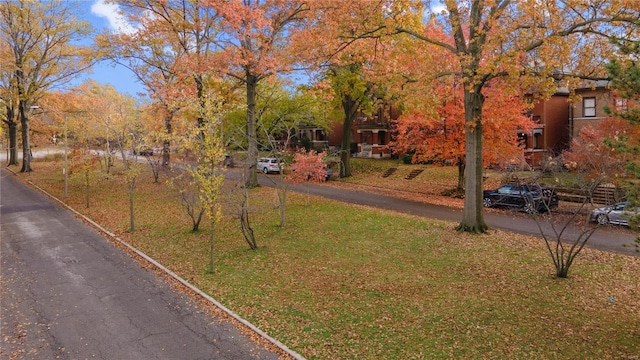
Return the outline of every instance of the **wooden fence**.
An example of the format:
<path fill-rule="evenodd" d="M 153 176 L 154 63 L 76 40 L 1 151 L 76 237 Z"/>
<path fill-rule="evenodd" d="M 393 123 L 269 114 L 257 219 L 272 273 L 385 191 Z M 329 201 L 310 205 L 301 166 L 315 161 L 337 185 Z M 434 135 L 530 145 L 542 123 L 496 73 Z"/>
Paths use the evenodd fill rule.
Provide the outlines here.
<path fill-rule="evenodd" d="M 617 203 L 623 201 L 625 198 L 625 193 L 623 189 L 611 186 L 600 186 L 594 190 L 592 196 L 592 202 L 596 204 L 601 204 L 608 205 Z M 588 200 L 588 191 L 583 189 L 570 188 L 566 187 L 557 187 L 556 190 L 560 201 L 564 201 L 581 203 Z"/>

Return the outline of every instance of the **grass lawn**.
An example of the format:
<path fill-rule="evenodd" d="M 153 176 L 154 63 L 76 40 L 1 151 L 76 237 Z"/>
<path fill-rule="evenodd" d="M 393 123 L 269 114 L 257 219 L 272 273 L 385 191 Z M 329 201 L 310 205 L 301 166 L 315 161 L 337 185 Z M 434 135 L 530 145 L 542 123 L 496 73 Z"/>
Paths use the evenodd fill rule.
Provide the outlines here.
<path fill-rule="evenodd" d="M 344 204 L 303 194 L 288 193 L 287 226 L 280 229 L 273 188 L 251 189 L 252 221 L 260 249 L 250 251 L 240 232 L 238 221 L 227 209 L 216 231 L 215 274 L 206 273 L 208 232 L 191 233 L 189 219 L 173 193 L 163 184 L 153 184 L 150 172 L 143 172 L 138 182 L 135 202 L 137 231 L 128 233 L 128 201 L 124 184 L 117 174 L 96 181 L 91 191 L 91 208 L 85 209 L 81 178 L 70 177 L 68 203 L 173 271 L 286 345 L 309 359 L 433 359 L 448 358 L 539 359 L 633 359 L 640 358 L 640 259 L 585 249 L 573 266 L 568 279 L 555 279 L 553 266 L 541 240 L 498 231 L 478 236 L 454 232 L 455 224 Z M 63 189 L 60 159 L 33 162 L 34 173 L 20 175 L 61 198 Z M 367 181 L 362 173 L 353 181 Z"/>

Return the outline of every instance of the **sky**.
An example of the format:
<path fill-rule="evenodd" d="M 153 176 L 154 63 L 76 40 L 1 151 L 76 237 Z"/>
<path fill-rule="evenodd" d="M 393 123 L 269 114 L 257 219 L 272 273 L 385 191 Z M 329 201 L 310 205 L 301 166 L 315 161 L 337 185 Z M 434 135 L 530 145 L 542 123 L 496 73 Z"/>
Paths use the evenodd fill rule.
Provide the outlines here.
<path fill-rule="evenodd" d="M 135 77 L 131 71 L 121 66 L 115 66 L 109 62 L 103 62 L 95 65 L 92 70 L 93 72 L 83 77 L 81 80 L 89 78 L 103 84 L 113 85 L 120 93 L 127 93 L 133 96 L 137 96 L 137 93 L 145 93 L 145 89 L 139 83 L 135 81 Z M 111 5 L 104 4 L 103 0 L 82 0 L 82 15 L 86 21 L 90 22 L 96 32 L 100 32 L 106 29 L 113 31 L 126 31 L 130 29 L 124 21 L 118 17 L 115 7 Z"/>
<path fill-rule="evenodd" d="M 82 11 L 84 19 L 90 22 L 96 32 L 100 32 L 106 29 L 113 32 L 130 32 L 135 30 L 128 24 L 117 13 L 117 5 L 111 4 L 105 4 L 103 0 L 80 0 L 83 8 Z M 139 93 L 146 93 L 144 87 L 136 81 L 132 72 L 124 67 L 107 62 L 103 62 L 95 65 L 92 70 L 93 72 L 81 78 L 80 81 L 89 78 L 103 84 L 108 84 L 112 85 L 120 92 L 135 96 Z M 439 13 L 445 8 L 438 6 L 431 9 L 432 12 Z"/>

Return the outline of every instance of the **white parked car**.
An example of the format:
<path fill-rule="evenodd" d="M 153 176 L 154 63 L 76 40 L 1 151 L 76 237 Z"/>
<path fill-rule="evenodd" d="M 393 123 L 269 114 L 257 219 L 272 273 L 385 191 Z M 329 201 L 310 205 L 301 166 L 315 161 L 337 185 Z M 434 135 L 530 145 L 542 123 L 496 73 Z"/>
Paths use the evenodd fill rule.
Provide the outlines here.
<path fill-rule="evenodd" d="M 260 158 L 258 161 L 257 166 L 257 170 L 262 172 L 265 174 L 272 173 L 280 173 L 280 166 L 277 158 L 273 158 L 269 157 L 270 158 Z"/>
<path fill-rule="evenodd" d="M 598 208 L 593 211 L 591 215 L 591 221 L 596 222 L 602 225 L 608 224 L 629 225 L 629 219 L 633 217 L 640 216 L 640 207 L 631 207 L 629 202 L 622 202 L 614 205 Z"/>

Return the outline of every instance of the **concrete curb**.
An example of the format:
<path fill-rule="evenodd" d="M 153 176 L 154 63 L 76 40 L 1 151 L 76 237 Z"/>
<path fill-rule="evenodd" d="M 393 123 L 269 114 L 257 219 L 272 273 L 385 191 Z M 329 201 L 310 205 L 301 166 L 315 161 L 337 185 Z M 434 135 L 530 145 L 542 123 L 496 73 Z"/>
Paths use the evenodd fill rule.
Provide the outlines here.
<path fill-rule="evenodd" d="M 306 360 L 304 357 L 289 348 L 277 340 L 271 337 L 264 332 L 223 305 L 216 300 L 174 273 L 155 260 L 124 241 L 89 218 L 68 205 L 64 202 L 32 182 L 26 181 L 32 186 L 44 194 L 58 202 L 64 207 L 83 219 L 102 232 L 147 261 L 166 274 L 183 285 L 187 287 L 204 299 L 224 312 L 235 320 L 239 322 L 276 347 L 294 359 L 299 360 Z M 15 172 L 7 167 L 4 168 L 17 176 Z"/>

